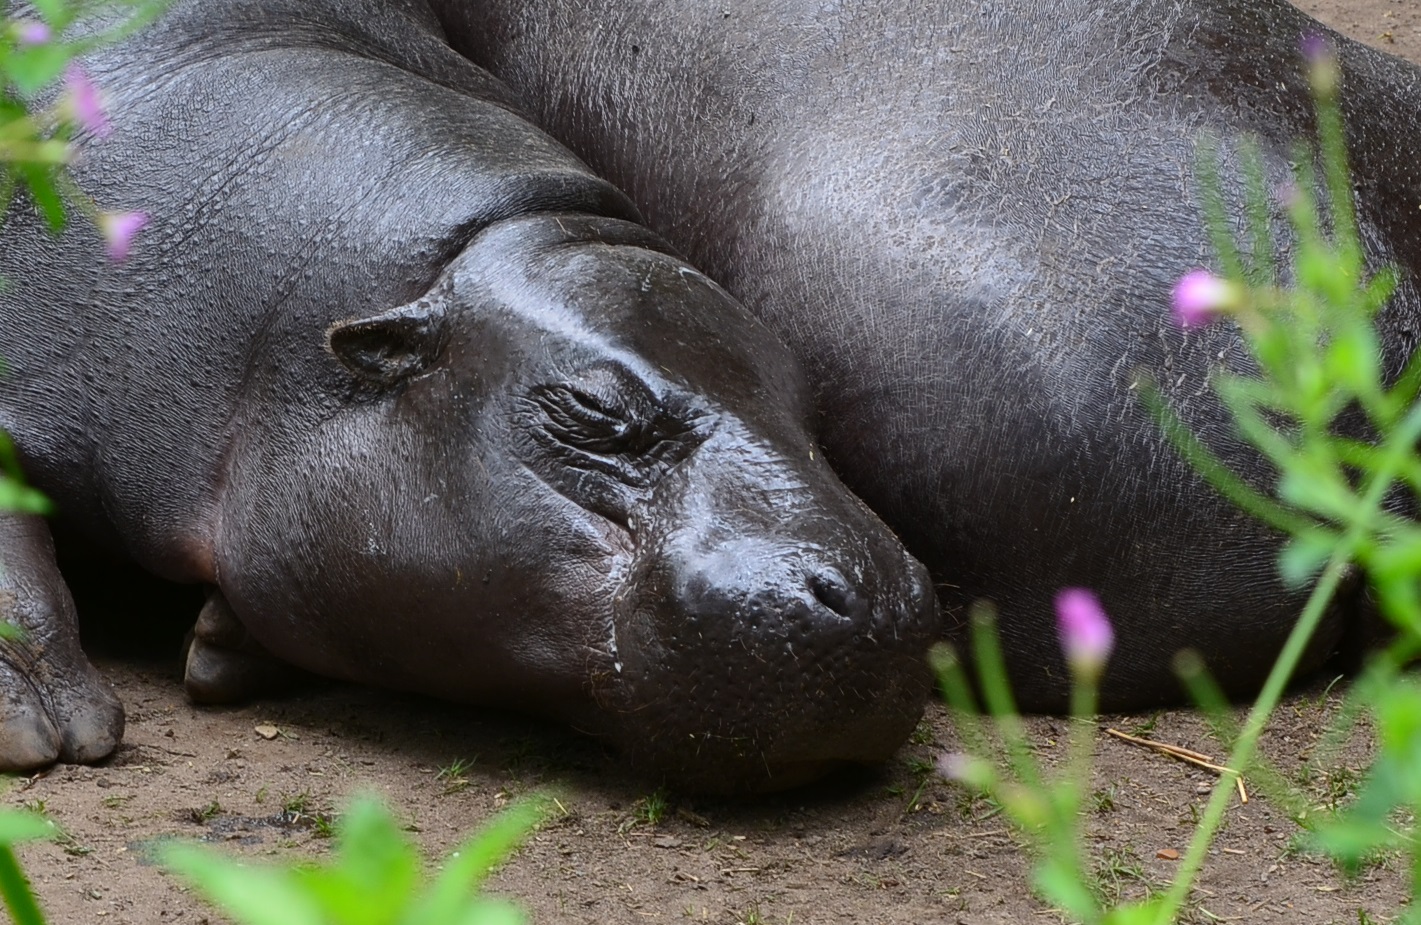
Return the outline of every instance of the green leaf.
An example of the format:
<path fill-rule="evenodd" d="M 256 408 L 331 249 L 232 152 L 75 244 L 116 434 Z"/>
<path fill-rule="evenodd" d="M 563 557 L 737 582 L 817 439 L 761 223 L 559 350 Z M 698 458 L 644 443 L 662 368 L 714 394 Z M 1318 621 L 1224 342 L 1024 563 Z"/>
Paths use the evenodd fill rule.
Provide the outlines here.
<path fill-rule="evenodd" d="M 1220 461 L 1188 428 L 1166 403 L 1154 382 L 1144 377 L 1141 382 L 1140 397 L 1165 432 L 1167 438 L 1184 460 L 1222 495 L 1242 510 L 1283 532 L 1293 533 L 1311 528 L 1315 524 L 1311 519 L 1287 508 L 1252 487 Z"/>
<path fill-rule="evenodd" d="M 45 514 L 50 513 L 50 503 L 42 494 L 24 485 L 17 454 L 12 440 L 5 431 L 0 430 L 0 511 L 16 511 L 24 513 Z"/>
<path fill-rule="evenodd" d="M 1334 381 L 1345 386 L 1355 394 L 1366 394 L 1380 390 L 1380 347 L 1374 328 L 1368 323 L 1351 325 L 1337 334 L 1326 350 L 1325 369 Z"/>
<path fill-rule="evenodd" d="M 1210 241 L 1218 257 L 1225 277 L 1234 280 L 1245 279 L 1248 274 L 1234 240 L 1232 230 L 1233 226 L 1221 193 L 1222 187 L 1219 177 L 1219 165 L 1220 153 L 1217 139 L 1207 137 L 1199 142 L 1195 173 L 1197 177 L 1201 204 Z"/>
<path fill-rule="evenodd" d="M 412 902 L 420 880 L 420 860 L 418 854 L 395 824 L 389 813 L 374 798 L 359 798 L 341 820 L 336 861 L 331 867 L 298 872 L 298 881 L 334 920 L 346 925 L 387 925 L 396 921 Z"/>
<path fill-rule="evenodd" d="M 7 511 L 43 515 L 51 514 L 52 506 L 48 498 L 41 493 L 6 476 L 0 475 L 0 511 Z"/>
<path fill-rule="evenodd" d="M 1414 524 L 1407 524 L 1392 535 L 1385 544 L 1371 554 L 1367 563 L 1368 567 L 1374 576 L 1414 580 L 1421 572 L 1421 529 Z"/>
<path fill-rule="evenodd" d="M 300 869 L 248 866 L 227 859 L 199 846 L 171 844 L 161 850 L 162 863 L 195 884 L 206 897 L 244 925 L 520 925 L 523 917 L 507 904 L 478 898 L 474 892 L 493 866 L 507 856 L 545 813 L 546 800 L 530 800 L 512 807 L 450 857 L 446 871 L 422 898 L 416 896 L 420 881 L 420 857 L 379 801 L 366 798 L 357 801 L 341 820 L 336 858 L 328 865 Z"/>
<path fill-rule="evenodd" d="M 1341 523 L 1349 523 L 1360 514 L 1365 515 L 1356 495 L 1337 469 L 1329 466 L 1326 462 L 1300 454 L 1295 457 L 1280 479 L 1278 489 L 1279 497 L 1287 503 Z"/>
<path fill-rule="evenodd" d="M 51 232 L 57 232 L 62 229 L 65 223 L 66 215 L 64 204 L 58 193 L 53 176 L 53 167 L 47 164 L 21 163 L 12 164 L 14 170 L 28 189 L 30 194 L 45 220 Z"/>
<path fill-rule="evenodd" d="M 71 20 L 68 5 L 64 0 L 33 0 L 33 5 L 47 24 L 54 28 L 61 28 Z"/>
<path fill-rule="evenodd" d="M 1383 690 L 1376 705 L 1376 716 L 1383 759 L 1389 755 L 1421 759 L 1421 685 L 1410 679 L 1397 679 Z M 1421 799 L 1421 775 L 1416 775 L 1413 783 L 1417 786 L 1416 795 Z"/>
<path fill-rule="evenodd" d="M 1421 808 L 1421 776 L 1416 773 L 1421 764 L 1421 683 L 1408 678 L 1392 677 L 1375 691 L 1375 711 L 1379 737 L 1379 752 L 1354 804 L 1334 821 L 1320 827 L 1315 842 L 1351 871 L 1355 871 L 1371 852 L 1400 844 L 1415 849 L 1409 839 L 1393 831 L 1391 820 L 1399 810 L 1414 813 Z"/>
<path fill-rule="evenodd" d="M 1230 748 L 1239 737 L 1240 729 L 1231 711 L 1232 705 L 1208 669 L 1197 650 L 1188 648 L 1176 652 L 1172 660 L 1172 669 L 1185 687 L 1194 703 L 1204 714 L 1216 738 Z"/>
<path fill-rule="evenodd" d="M 44 918 L 12 849 L 8 846 L 0 845 L 0 904 L 9 910 L 15 925 L 44 925 Z"/>
<path fill-rule="evenodd" d="M 1412 773 L 1385 757 L 1375 762 L 1354 805 L 1333 820 L 1321 824 L 1310 842 L 1342 864 L 1351 873 L 1355 873 L 1369 855 L 1379 850 L 1395 846 L 1403 840 L 1388 825 L 1391 814 L 1399 807 L 1405 805 L 1406 780 Z"/>
<path fill-rule="evenodd" d="M 57 833 L 56 827 L 43 816 L 32 812 L 20 810 L 2 810 L 0 814 L 0 845 L 10 845 L 24 841 L 54 838 Z"/>
<path fill-rule="evenodd" d="M 1157 925 L 1161 921 L 1160 912 L 1166 903 L 1164 897 L 1157 897 L 1118 907 L 1109 911 L 1102 921 L 1102 925 Z"/>
<path fill-rule="evenodd" d="M 509 855 L 547 813 L 547 799 L 530 799 L 511 806 L 481 831 L 464 843 L 446 862 L 446 867 L 414 914 L 405 920 L 410 925 L 435 925 L 469 921 L 464 911 L 470 904 L 472 895 L 495 866 Z"/>
<path fill-rule="evenodd" d="M 52 42 L 18 50 L 10 56 L 6 70 L 8 79 L 19 91 L 23 97 L 32 97 L 60 76 L 73 55 L 73 50 L 58 42 Z"/>
<path fill-rule="evenodd" d="M 1318 529 L 1304 532 L 1296 535 L 1286 542 L 1279 555 L 1279 571 L 1285 585 L 1291 589 L 1298 589 L 1309 583 L 1322 569 L 1330 558 L 1341 538 L 1330 531 Z"/>
<path fill-rule="evenodd" d="M 318 905 L 307 892 L 301 889 L 289 871 L 243 864 L 226 858 L 210 850 L 192 844 L 170 843 L 160 848 L 159 855 L 162 864 L 189 882 L 204 896 L 243 925 L 330 925 Z"/>
<path fill-rule="evenodd" d="M 1051 904 L 1065 911 L 1073 918 L 1087 922 L 1099 921 L 1100 909 L 1094 896 L 1084 883 L 1084 876 L 1076 858 L 1057 856 L 1048 857 L 1039 862 L 1033 873 L 1033 879 L 1039 893 Z"/>
<path fill-rule="evenodd" d="M 412 878 L 419 868 L 419 858 L 414 848 L 398 827 L 389 812 L 375 799 L 363 796 L 356 801 L 342 818 L 339 837 L 339 866 L 354 878 L 368 881 L 376 890 L 386 888 L 393 882 L 405 879 L 406 870 Z"/>
<path fill-rule="evenodd" d="M 1272 219 L 1270 198 L 1264 165 L 1259 147 L 1255 140 L 1247 139 L 1241 150 L 1243 171 L 1245 182 L 1245 206 L 1248 226 L 1252 233 L 1252 247 L 1248 281 L 1250 286 L 1257 288 L 1274 285 L 1276 277 L 1276 266 L 1272 233 Z"/>

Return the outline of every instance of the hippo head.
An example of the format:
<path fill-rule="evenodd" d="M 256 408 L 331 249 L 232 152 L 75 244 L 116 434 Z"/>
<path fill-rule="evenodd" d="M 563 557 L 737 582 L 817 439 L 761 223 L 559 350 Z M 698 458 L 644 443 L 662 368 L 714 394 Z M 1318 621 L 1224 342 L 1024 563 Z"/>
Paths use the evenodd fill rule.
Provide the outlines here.
<path fill-rule="evenodd" d="M 557 716 L 614 741 L 641 765 L 686 787 L 717 790 L 768 790 L 812 778 L 837 763 L 882 760 L 908 736 L 931 687 L 923 656 L 939 629 L 928 574 L 828 469 L 810 435 L 808 396 L 795 360 L 750 314 L 648 232 L 627 222 L 572 213 L 535 215 L 498 222 L 478 233 L 421 299 L 329 325 L 316 383 L 261 389 L 231 461 L 217 550 L 220 589 L 244 624 L 270 651 L 316 672 L 472 702 L 497 703 Z"/>

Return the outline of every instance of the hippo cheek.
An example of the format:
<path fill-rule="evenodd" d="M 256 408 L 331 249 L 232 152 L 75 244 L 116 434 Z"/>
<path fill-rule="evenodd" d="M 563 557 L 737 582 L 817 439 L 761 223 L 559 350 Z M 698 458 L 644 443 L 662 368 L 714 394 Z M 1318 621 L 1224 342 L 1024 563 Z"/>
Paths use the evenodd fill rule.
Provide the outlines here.
<path fill-rule="evenodd" d="M 843 764 L 883 761 L 908 737 L 920 717 L 932 683 L 923 655 L 938 633 L 939 617 L 925 568 L 905 554 L 875 522 L 846 524 L 822 519 L 830 539 L 785 538 L 756 531 L 706 532 L 687 522 L 642 544 L 627 584 L 637 591 L 616 621 L 617 685 L 602 698 L 608 717 L 618 722 L 612 733 L 633 760 L 688 787 L 710 791 L 765 791 L 795 786 Z"/>

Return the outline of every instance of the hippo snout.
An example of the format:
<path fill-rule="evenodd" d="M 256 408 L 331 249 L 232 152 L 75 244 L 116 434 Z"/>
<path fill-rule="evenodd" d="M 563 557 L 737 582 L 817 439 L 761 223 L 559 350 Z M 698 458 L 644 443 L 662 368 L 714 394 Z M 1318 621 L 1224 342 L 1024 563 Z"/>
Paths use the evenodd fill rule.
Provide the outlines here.
<path fill-rule="evenodd" d="M 917 724 L 932 684 L 923 655 L 939 633 L 939 615 L 927 572 L 877 522 L 855 516 L 845 524 L 819 519 L 796 540 L 754 534 L 712 535 L 682 529 L 642 552 L 632 583 L 651 590 L 618 624 L 619 690 L 614 708 L 636 716 L 622 745 L 632 758 L 688 787 L 719 791 L 764 791 L 797 785 L 844 763 L 870 763 L 888 758 Z M 803 534 L 829 534 L 818 542 L 804 541 Z"/>
<path fill-rule="evenodd" d="M 680 564 L 676 574 L 669 577 L 676 611 L 686 619 L 680 628 L 671 617 L 665 634 L 674 641 L 690 632 L 725 642 L 753 640 L 757 648 L 781 649 L 786 657 L 792 659 L 879 639 L 893 639 L 902 629 L 915 636 L 914 626 L 935 618 L 924 566 L 904 555 L 901 576 L 877 571 L 870 578 L 863 567 L 837 567 L 825 551 L 814 549 L 780 549 L 748 538 L 725 543 L 711 553 Z"/>

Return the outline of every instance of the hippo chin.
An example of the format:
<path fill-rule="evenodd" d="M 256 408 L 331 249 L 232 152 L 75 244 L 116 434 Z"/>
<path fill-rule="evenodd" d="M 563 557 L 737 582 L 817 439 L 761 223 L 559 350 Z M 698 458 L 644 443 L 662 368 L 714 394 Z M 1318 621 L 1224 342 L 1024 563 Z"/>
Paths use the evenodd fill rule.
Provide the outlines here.
<path fill-rule="evenodd" d="M 735 791 L 794 785 L 838 763 L 884 759 L 916 724 L 931 683 L 922 656 L 940 628 L 927 573 L 828 469 L 811 433 L 807 389 L 795 360 L 750 314 L 638 224 L 631 203 L 520 116 L 503 87 L 449 49 L 428 9 L 416 2 L 191 2 L 179 2 L 153 31 L 85 62 L 109 97 L 114 136 L 83 147 L 76 178 L 109 208 L 146 208 L 153 222 L 127 263 L 104 263 L 93 235 L 76 227 L 53 240 L 24 208 L 5 225 L 0 298 L 0 416 L 35 483 L 55 499 L 67 521 L 163 577 L 212 587 L 187 664 L 194 699 L 226 701 L 260 692 L 264 652 L 314 673 L 563 717 L 616 742 L 645 769 L 688 787 Z M 0 515 L 5 618 L 25 628 L 26 639 L 0 643 L 0 769 L 102 758 L 122 735 L 122 710 L 79 650 L 73 612 L 43 520 Z"/>
<path fill-rule="evenodd" d="M 1035 710 L 1065 710 L 1070 687 L 1052 624 L 1052 597 L 1063 585 L 1095 588 L 1115 622 L 1118 645 L 1100 692 L 1107 709 L 1136 709 L 1183 698 L 1170 664 L 1178 649 L 1194 646 L 1226 690 L 1244 696 L 1264 679 L 1307 595 L 1276 577 L 1280 536 L 1221 499 L 1175 452 L 1138 396 L 1149 376 L 1188 425 L 1250 483 L 1267 486 L 1275 474 L 1239 437 L 1209 382 L 1215 368 L 1248 373 L 1247 353 L 1229 324 L 1183 332 L 1170 321 L 1169 292 L 1181 275 L 1212 260 L 1193 178 L 1198 140 L 1211 135 L 1226 154 L 1225 196 L 1239 204 L 1244 183 L 1233 156 L 1250 137 L 1260 145 L 1269 186 L 1290 179 L 1295 140 L 1314 134 L 1300 38 L 1323 34 L 1337 45 L 1362 241 L 1371 264 L 1400 267 L 1398 293 L 1378 321 L 1384 367 L 1397 375 L 1421 338 L 1421 69 L 1341 38 L 1281 0 L 787 0 L 768 4 L 739 0 L 433 0 L 454 46 L 522 93 L 536 119 L 636 201 L 649 223 L 750 309 L 797 354 L 808 373 L 832 466 L 930 568 L 954 632 L 977 597 L 998 603 L 1005 654 L 1020 703 Z M 1363 625 L 1366 603 L 1346 594 L 1304 655 L 1302 672 L 1319 667 Z"/>

